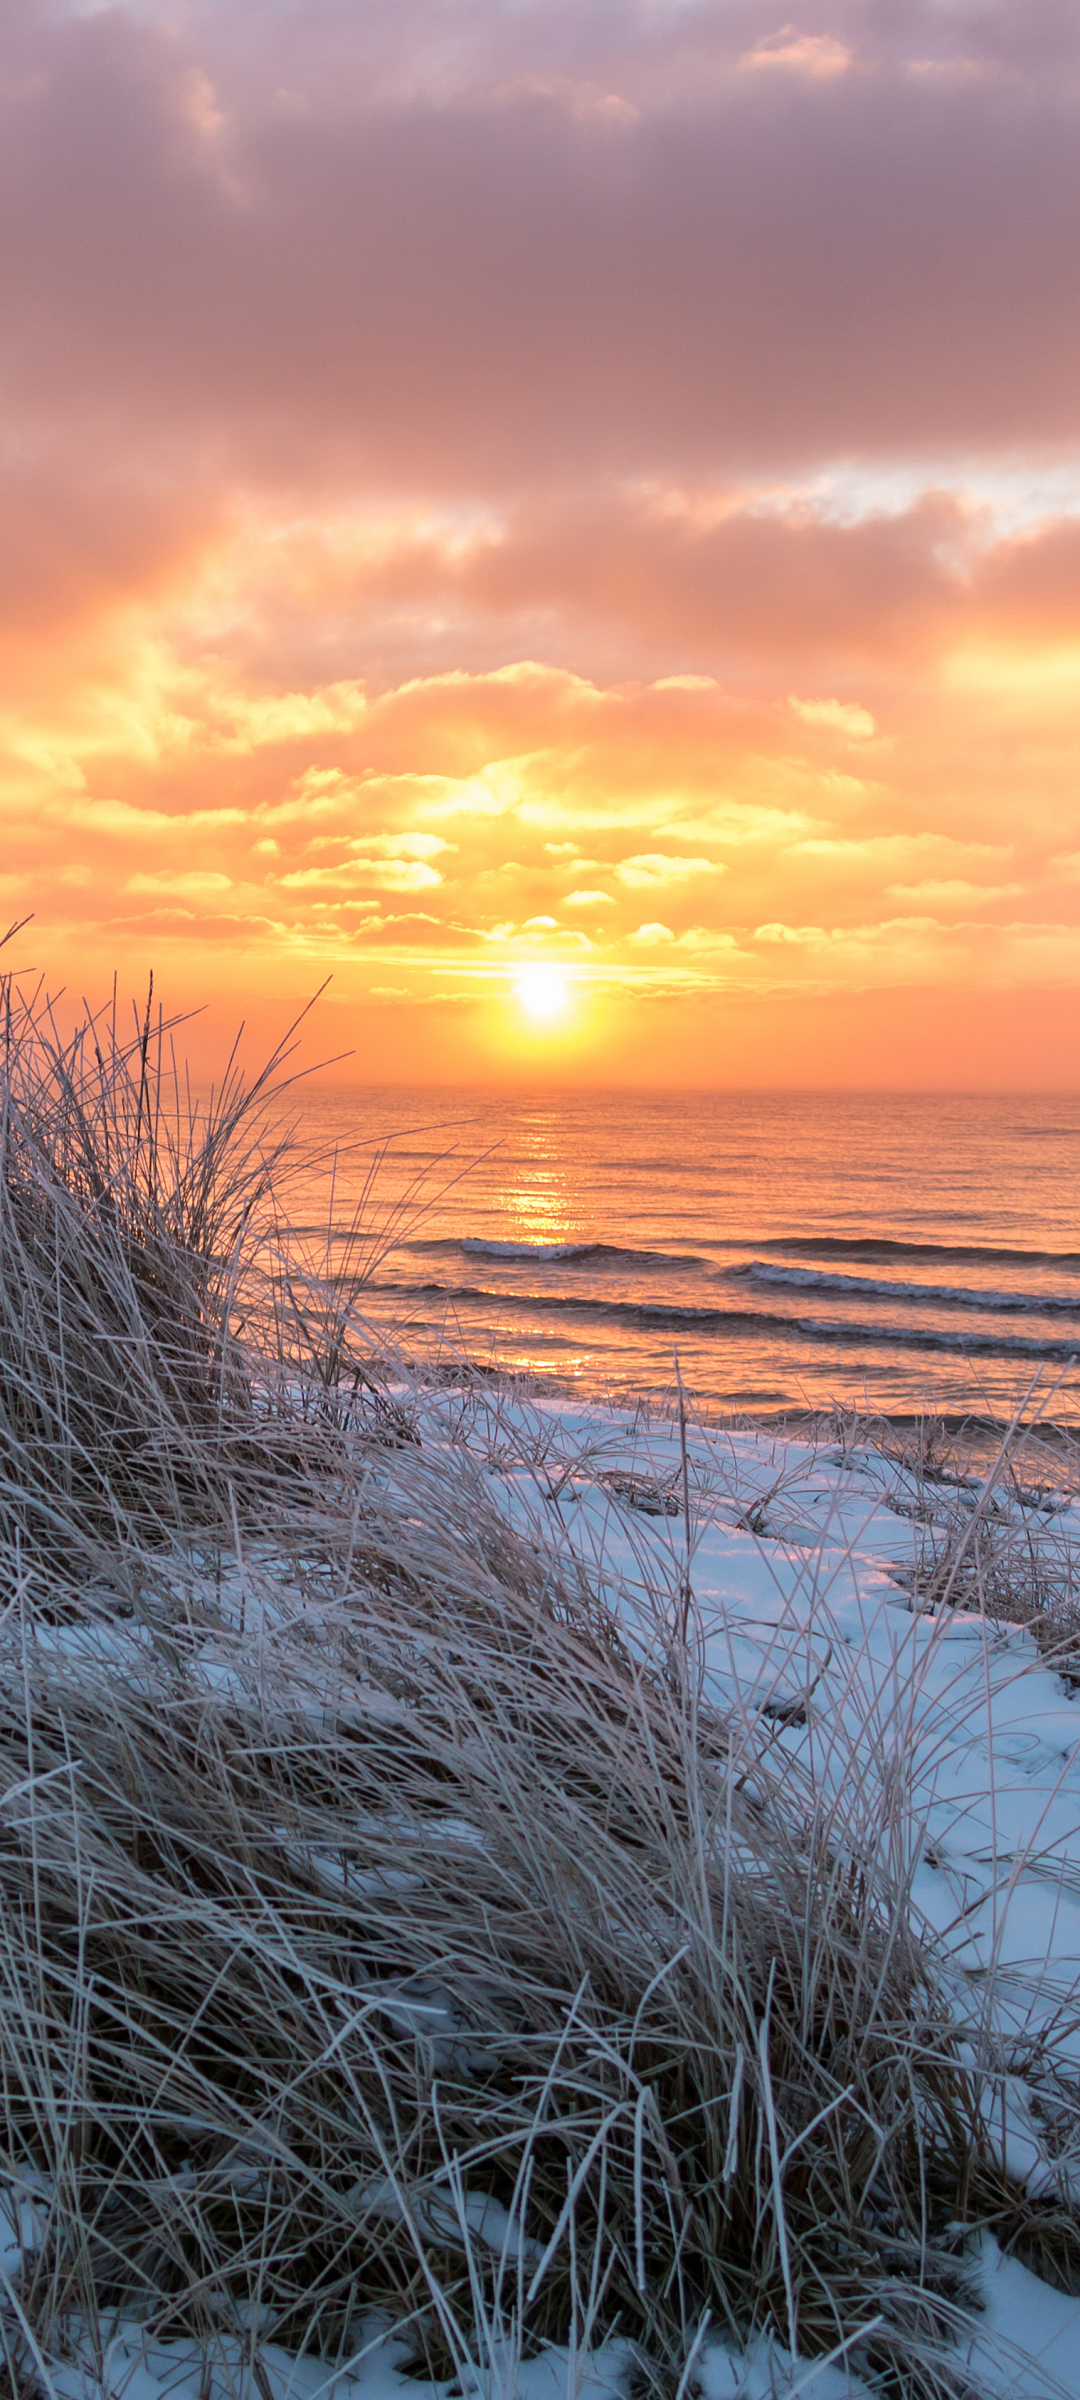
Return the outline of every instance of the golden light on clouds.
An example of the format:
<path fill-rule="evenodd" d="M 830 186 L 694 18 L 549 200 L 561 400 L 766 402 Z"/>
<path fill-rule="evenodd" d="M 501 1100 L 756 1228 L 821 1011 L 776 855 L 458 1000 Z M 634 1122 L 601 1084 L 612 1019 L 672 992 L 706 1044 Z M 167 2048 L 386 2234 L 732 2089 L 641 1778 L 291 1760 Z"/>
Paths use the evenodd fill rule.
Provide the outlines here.
<path fill-rule="evenodd" d="M 1080 731 L 1080 316 L 1070 234 L 1080 196 L 1080 34 L 1066 20 L 998 51 L 987 19 L 976 74 L 927 0 L 876 13 L 838 0 L 826 26 L 764 25 L 753 0 L 643 28 L 630 4 L 519 12 L 455 10 L 436 73 L 422 0 L 385 12 L 297 11 L 303 42 L 250 0 L 174 23 L 150 1 L 95 13 L 25 0 L 0 108 L 13 236 L 1 253 L 5 551 L 0 567 L 0 909 L 35 916 L 19 955 L 55 983 L 157 987 L 272 1029 L 329 975 L 327 1049 L 353 1052 L 352 1074 L 466 1080 L 524 1071 L 628 1082 L 1075 1082 L 1080 1015 L 1080 885 L 1075 862 Z M 910 273 L 917 192 L 934 226 Z M 995 165 L 1011 108 L 1009 193 Z"/>

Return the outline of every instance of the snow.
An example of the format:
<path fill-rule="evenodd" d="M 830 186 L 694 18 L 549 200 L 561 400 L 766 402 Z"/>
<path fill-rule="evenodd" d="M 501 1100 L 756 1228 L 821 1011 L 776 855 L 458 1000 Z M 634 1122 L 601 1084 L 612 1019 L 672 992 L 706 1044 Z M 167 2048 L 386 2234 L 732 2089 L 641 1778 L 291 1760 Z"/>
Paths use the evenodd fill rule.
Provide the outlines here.
<path fill-rule="evenodd" d="M 1011 2400 L 1075 2400 L 1080 2390 L 1080 2302 L 1054 2291 L 1017 2261 L 1002 2255 L 993 2237 L 986 2236 L 982 2247 L 980 2287 L 985 2313 L 963 2355 L 978 2376 L 987 2395 L 1009 2394 Z"/>
<path fill-rule="evenodd" d="M 455 2385 L 423 2383 L 407 2372 L 408 2345 L 389 2328 L 377 2323 L 358 2352 L 342 2367 L 291 2355 L 273 2342 L 258 2343 L 259 2379 L 251 2376 L 251 2341 L 240 2336 L 221 2337 L 210 2349 L 193 2341 L 153 2341 L 136 2324 L 121 2324 L 108 2339 L 100 2366 L 90 2360 L 89 2347 L 75 2329 L 75 2358 L 51 2370 L 54 2400 L 195 2400 L 303 2400 L 456 2400 L 456 2393 L 476 2393 L 480 2400 L 622 2400 L 633 2363 L 629 2344 L 614 2339 L 574 2356 L 566 2346 L 547 2345 L 531 2358 L 521 2360 L 509 2346 L 494 2345 L 485 2366 L 463 2369 Z M 695 2386 L 705 2400 L 861 2400 L 870 2388 L 842 2362 L 804 2362 L 764 2334 L 738 2355 L 713 2338 L 702 2343 L 696 2363 Z M 1068 2346 L 1068 2331 L 1054 2324 L 1048 2332 L 1036 2317 L 1031 2324 L 1037 2341 L 1044 2335 L 1047 2358 L 1067 2367 L 1075 2354 Z M 1016 2267 L 1018 2302 L 1010 2302 L 1011 2280 L 996 2303 L 999 2316 L 1027 2321 L 1023 2285 L 1036 2282 Z M 1027 2400 L 1028 2391 L 1052 2400 L 1045 2384 L 1013 2386 Z M 999 2261 L 1000 2271 L 1008 2276 L 1012 2262 Z"/>
<path fill-rule="evenodd" d="M 706 2346 L 702 2355 L 698 2379 L 704 2400 L 858 2400 L 870 2387 L 842 2361 L 804 2362 L 766 2335 L 759 2336 L 738 2356 L 718 2341 Z"/>
<path fill-rule="evenodd" d="M 511 1409 L 479 1400 L 475 1439 L 501 1453 L 490 1487 L 521 1532 L 557 1515 L 561 1537 L 647 1645 L 659 1638 L 652 1589 L 665 1584 L 673 1599 L 689 1570 L 708 1696 L 775 1717 L 778 1748 L 825 1780 L 847 1774 L 860 1743 L 883 1781 L 893 1755 L 908 1764 L 921 1855 L 913 1873 L 913 1902 L 954 1968 L 959 2011 L 1011 2041 L 1026 2064 L 1043 2048 L 1059 2075 L 1080 2064 L 1080 2032 L 1062 2006 L 1080 1987 L 1080 1703 L 1025 1629 L 950 1606 L 932 1615 L 913 1608 L 911 1591 L 929 1551 L 978 1510 L 1001 1538 L 1019 1534 L 1064 1599 L 1080 1594 L 1080 1507 L 1067 1495 L 996 1490 L 989 1506 L 979 1487 L 933 1486 L 873 1449 L 841 1451 L 752 1431 L 688 1433 L 686 1471 L 691 1555 L 687 1558 L 681 1437 L 675 1422 L 647 1424 L 614 1410 L 602 1418 L 565 1404 Z M 1057 2293 L 987 2241 L 978 2265 L 985 2309 L 969 2352 L 987 2391 L 1034 2396 L 1080 2392 L 1080 2301 Z M 1080 2197 L 1080 2160 L 1049 2140 L 1054 2078 L 1048 2074 L 1045 2111 L 1031 2064 L 1025 2075 L 997 2076 L 984 2096 L 1008 2171 L 1038 2194 Z M 844 2361 L 820 2366 L 792 2360 L 764 2337 L 741 2357 L 712 2340 L 698 2365 L 704 2400 L 751 2400 L 802 2391 L 825 2400 L 866 2389 Z"/>
<path fill-rule="evenodd" d="M 525 2361 L 496 2350 L 486 2369 L 464 2370 L 456 2386 L 424 2384 L 403 2372 L 409 2355 L 407 2344 L 379 2319 L 370 2319 L 359 2351 L 344 2365 L 333 2369 L 320 2360 L 293 2357 L 271 2341 L 258 2344 L 259 2378 L 252 2376 L 250 2340 L 223 2336 L 212 2353 L 191 2341 L 151 2341 L 134 2325 L 121 2325 L 110 2339 L 100 2369 L 83 2358 L 53 2370 L 54 2400 L 195 2400 L 291 2400 L 448 2400 L 453 2391 L 474 2392 L 487 2400 L 561 2400 L 610 2400 L 622 2391 L 631 2361 L 628 2344 L 612 2340 L 574 2359 L 568 2350 L 551 2346 Z M 823 2391 L 814 2400 L 834 2400 L 834 2393 Z"/>
<path fill-rule="evenodd" d="M 675 1600 L 689 1577 L 705 1693 L 719 1704 L 762 1713 L 775 1725 L 776 1754 L 809 1767 L 826 1790 L 859 1768 L 884 1784 L 893 1761 L 911 1774 L 914 1907 L 941 1947 L 961 2018 L 972 2026 L 971 2074 L 987 2076 L 985 2031 L 1012 2046 L 1016 2070 L 987 2084 L 986 2103 L 1009 2171 L 1037 2194 L 1080 2196 L 1080 2162 L 1054 2132 L 1054 2090 L 1080 2063 L 1080 2012 L 1064 2006 L 1080 1985 L 1080 1699 L 1041 1657 L 1031 1631 L 950 1605 L 926 1614 L 913 1595 L 926 1564 L 976 1512 L 999 1540 L 1021 1539 L 1064 1601 L 1080 1590 L 1080 1509 L 1069 1495 L 929 1483 L 866 1444 L 846 1450 L 759 1431 L 689 1429 L 685 1455 L 676 1422 L 484 1390 L 428 1398 L 420 1416 L 425 1451 L 466 1451 L 508 1522 L 530 1539 L 560 1542 L 615 1607 L 643 1653 L 668 1639 Z M 52 2369 L 53 2400 L 233 2400 L 249 2391 L 265 2400 L 430 2400 L 440 2391 L 401 2374 L 402 2345 L 391 2327 L 373 2325 L 365 2351 L 338 2370 L 259 2341 L 260 2377 L 250 2380 L 251 2337 L 221 2337 L 214 2354 L 119 2325 L 100 2364 L 84 2345 Z M 968 2345 L 981 2390 L 1037 2400 L 1080 2393 L 1080 2301 L 1057 2294 L 986 2240 L 976 2262 L 984 2304 Z M 709 2332 L 693 2370 L 705 2400 L 843 2400 L 868 2389 L 844 2360 L 800 2362 L 764 2336 L 740 2354 Z M 528 2400 L 600 2400 L 623 2384 L 630 2355 L 614 2342 L 576 2358 L 552 2348 L 525 2362 L 493 2345 L 475 2388 Z M 296 1615 L 296 1593 L 274 1576 L 272 1558 L 251 1556 L 221 1582 L 221 1621 L 267 1637 Z M 151 1670 L 138 1626 L 50 1627 L 41 1639 L 144 1677 Z M 23 2250 L 41 2239 L 41 2204 L 22 2191 L 0 2198 L 0 2269 L 17 2277 Z M 382 1987 L 380 2006 L 415 2019 L 421 2006 L 438 2057 L 458 2056 L 461 2042 L 444 1993 L 411 1991 L 407 2009 Z M 238 1687 L 235 1646 L 207 1627 L 193 1645 L 190 1672 L 225 1695 Z M 465 2228 L 509 2257 L 529 2247 L 507 2212 L 464 2194 Z M 305 1697 L 311 1707 L 333 1700 L 313 1663 Z M 330 1856 L 317 1862 L 329 1889 L 346 1870 Z M 379 1463 L 379 1481 L 392 1487 L 397 1470 L 392 1452 Z M 467 1842 L 473 1830 L 447 1822 L 446 1839 Z"/>
<path fill-rule="evenodd" d="M 20 2274 L 25 2259 L 38 2250 L 45 2239 L 51 2194 L 44 2177 L 25 2171 L 0 2191 L 0 2284 Z"/>
<path fill-rule="evenodd" d="M 710 1698 L 777 1717 L 784 1754 L 811 1764 L 818 1779 L 849 1774 L 852 1746 L 868 1742 L 882 1772 L 891 1753 L 910 1763 L 924 1855 L 915 1875 L 915 1899 L 929 1927 L 948 1942 L 956 1967 L 983 1975 L 993 1962 L 1009 1985 L 1011 2021 L 1034 2037 L 1056 2017 L 1058 1992 L 1080 1980 L 1080 1705 L 1044 1662 L 1030 1632 L 949 1606 L 935 1614 L 913 1613 L 909 1587 L 933 1521 L 912 1474 L 877 1455 L 824 1453 L 809 1442 L 775 1441 L 752 1431 L 711 1436 L 696 1430 L 689 1440 L 692 1587 Z M 562 1538 L 612 1600 L 629 1610 L 642 1644 L 657 1639 L 656 1612 L 647 1590 L 658 1581 L 674 1593 L 686 1567 L 683 1516 L 646 1513 L 614 1488 L 679 1492 L 681 1463 L 678 1429 L 654 1424 L 643 1436 L 610 1415 L 604 1427 L 609 1455 L 597 1458 L 598 1423 L 568 1410 L 555 1415 L 564 1445 L 593 1445 L 592 1472 L 548 1501 L 535 1463 L 505 1459 L 492 1485 L 511 1520 L 527 1533 L 539 1512 L 559 1515 Z M 1047 1548 L 1049 1563 L 1080 1592 L 1080 1513 L 1073 1504 L 1052 1511 L 997 1500 L 996 1522 Z M 940 1493 L 940 1517 L 974 1505 L 976 1494 Z M 554 1485 L 550 1453 L 542 1480 Z"/>

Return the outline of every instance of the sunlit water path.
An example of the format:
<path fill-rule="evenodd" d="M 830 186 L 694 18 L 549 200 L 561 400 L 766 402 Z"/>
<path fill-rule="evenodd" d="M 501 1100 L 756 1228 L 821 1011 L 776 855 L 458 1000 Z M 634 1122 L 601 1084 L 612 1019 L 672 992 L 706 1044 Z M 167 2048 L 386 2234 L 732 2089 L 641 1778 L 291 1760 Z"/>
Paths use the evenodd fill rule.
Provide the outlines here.
<path fill-rule="evenodd" d="M 366 1221 L 386 1225 L 400 1204 L 404 1211 L 370 1289 L 370 1314 L 418 1348 L 575 1379 L 597 1393 L 670 1389 L 676 1345 L 687 1384 L 709 1404 L 766 1413 L 847 1400 L 901 1414 L 922 1408 L 1007 1415 L 1040 1367 L 1056 1420 L 1080 1423 L 1080 1099 L 987 1097 L 570 1094 L 566 1096 L 312 1088 L 304 1099 L 303 1139 L 337 1155 L 335 1212 L 339 1225 L 357 1202 L 375 1150 L 388 1145 Z M 305 1174 L 293 1195 L 296 1216 L 314 1229 L 327 1221 L 326 1173 Z"/>

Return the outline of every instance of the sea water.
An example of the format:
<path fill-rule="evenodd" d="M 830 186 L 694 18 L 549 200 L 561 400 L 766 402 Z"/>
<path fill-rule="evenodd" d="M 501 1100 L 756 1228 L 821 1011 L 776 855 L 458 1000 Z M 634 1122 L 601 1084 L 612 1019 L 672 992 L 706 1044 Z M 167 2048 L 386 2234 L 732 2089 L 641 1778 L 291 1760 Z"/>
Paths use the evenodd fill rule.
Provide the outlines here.
<path fill-rule="evenodd" d="M 1080 1099 L 1054 1097 L 521 1093 L 312 1086 L 303 1099 L 302 1139 L 322 1160 L 301 1173 L 293 1209 L 319 1240 L 332 1209 L 336 1228 L 328 1255 L 338 1273 L 358 1263 L 346 1230 L 359 1204 L 370 1276 L 364 1306 L 376 1324 L 422 1356 L 552 1375 L 597 1395 L 671 1391 L 676 1351 L 685 1386 L 709 1406 L 767 1415 L 843 1402 L 902 1416 L 922 1411 L 1007 1418 L 1035 1381 L 1034 1405 L 1059 1423 L 1080 1424 Z"/>

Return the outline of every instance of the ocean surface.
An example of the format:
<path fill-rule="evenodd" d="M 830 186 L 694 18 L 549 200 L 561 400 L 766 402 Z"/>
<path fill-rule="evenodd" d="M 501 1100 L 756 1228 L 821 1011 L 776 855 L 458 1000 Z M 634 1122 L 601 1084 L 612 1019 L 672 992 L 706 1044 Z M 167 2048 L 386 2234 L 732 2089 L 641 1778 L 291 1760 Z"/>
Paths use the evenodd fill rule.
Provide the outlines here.
<path fill-rule="evenodd" d="M 418 1355 L 549 1374 L 598 1396 L 671 1392 L 676 1349 L 686 1387 L 709 1406 L 762 1416 L 851 1402 L 901 1417 L 923 1411 L 1006 1419 L 1036 1380 L 1033 1407 L 1060 1424 L 1080 1425 L 1080 1097 L 540 1094 L 312 1088 L 304 1097 L 301 1139 L 322 1157 L 298 1176 L 292 1211 L 317 1246 L 333 1213 L 330 1259 L 336 1272 L 368 1268 L 367 1313 Z M 358 1209 L 359 1243 L 347 1230 Z"/>

